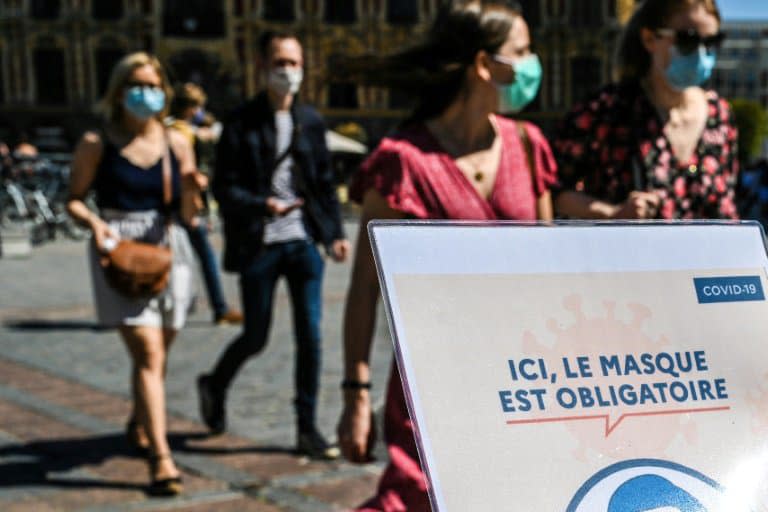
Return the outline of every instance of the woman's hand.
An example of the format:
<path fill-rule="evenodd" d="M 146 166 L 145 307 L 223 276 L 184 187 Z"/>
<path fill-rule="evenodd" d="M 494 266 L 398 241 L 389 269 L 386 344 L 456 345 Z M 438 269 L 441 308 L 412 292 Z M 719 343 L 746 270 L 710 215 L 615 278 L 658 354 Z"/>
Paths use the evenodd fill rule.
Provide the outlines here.
<path fill-rule="evenodd" d="M 345 390 L 345 405 L 337 429 L 338 442 L 343 456 L 348 460 L 355 463 L 366 463 L 374 460 L 371 453 L 375 440 L 375 430 L 372 418 L 372 412 L 369 392 L 365 390 Z"/>
<path fill-rule="evenodd" d="M 350 244 L 348 240 L 344 239 L 333 240 L 330 250 L 330 254 L 333 260 L 338 263 L 345 262 L 350 252 Z"/>
<path fill-rule="evenodd" d="M 613 219 L 651 219 L 656 218 L 660 203 L 660 199 L 658 195 L 654 193 L 637 191 L 632 191 L 625 202 L 617 206 L 612 216 Z"/>
<path fill-rule="evenodd" d="M 109 252 L 109 245 L 107 240 L 116 240 L 119 238 L 115 232 L 110 228 L 110 226 L 95 214 L 92 213 L 88 223 L 92 233 L 97 249 L 101 252 Z"/>

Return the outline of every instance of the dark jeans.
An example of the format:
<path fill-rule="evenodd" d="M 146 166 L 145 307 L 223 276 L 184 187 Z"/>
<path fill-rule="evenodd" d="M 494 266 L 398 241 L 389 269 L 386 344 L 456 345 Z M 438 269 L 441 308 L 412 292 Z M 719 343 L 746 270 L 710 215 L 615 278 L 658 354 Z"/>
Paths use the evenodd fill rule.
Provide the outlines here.
<path fill-rule="evenodd" d="M 205 221 L 202 218 L 197 226 L 185 226 L 191 244 L 200 262 L 209 302 L 216 318 L 220 317 L 227 312 L 228 308 L 221 284 L 217 260 L 213 249 L 208 239 L 207 226 Z"/>
<path fill-rule="evenodd" d="M 212 377 L 212 384 L 220 390 L 226 390 L 239 369 L 248 358 L 259 353 L 266 345 L 272 315 L 273 295 L 278 278 L 284 275 L 287 281 L 293 308 L 294 335 L 297 348 L 295 374 L 296 397 L 294 403 L 297 415 L 299 430 L 306 431 L 314 428 L 320 369 L 321 347 L 321 336 L 320 332 L 322 279 L 324 267 L 324 262 L 314 244 L 303 240 L 268 245 L 257 255 L 246 259 L 241 268 L 240 283 L 244 316 L 244 332 L 225 349 L 215 367 Z"/>

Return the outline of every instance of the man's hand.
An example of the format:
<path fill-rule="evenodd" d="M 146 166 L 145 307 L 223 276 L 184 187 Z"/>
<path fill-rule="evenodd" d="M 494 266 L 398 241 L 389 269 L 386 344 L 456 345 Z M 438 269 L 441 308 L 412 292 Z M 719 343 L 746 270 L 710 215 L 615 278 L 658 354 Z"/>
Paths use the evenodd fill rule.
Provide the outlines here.
<path fill-rule="evenodd" d="M 332 259 L 336 262 L 343 262 L 347 259 L 350 252 L 350 244 L 348 240 L 344 239 L 340 239 L 334 241 L 331 246 L 330 255 Z"/>
<path fill-rule="evenodd" d="M 619 205 L 611 216 L 614 219 L 651 219 L 656 218 L 660 204 L 660 199 L 658 195 L 654 193 L 635 191 L 630 193 L 628 198 L 623 204 Z"/>
<path fill-rule="evenodd" d="M 273 196 L 271 196 L 266 199 L 266 207 L 269 214 L 273 216 L 283 216 L 304 205 L 304 199 L 299 198 L 292 202 L 288 202 L 281 200 Z"/>

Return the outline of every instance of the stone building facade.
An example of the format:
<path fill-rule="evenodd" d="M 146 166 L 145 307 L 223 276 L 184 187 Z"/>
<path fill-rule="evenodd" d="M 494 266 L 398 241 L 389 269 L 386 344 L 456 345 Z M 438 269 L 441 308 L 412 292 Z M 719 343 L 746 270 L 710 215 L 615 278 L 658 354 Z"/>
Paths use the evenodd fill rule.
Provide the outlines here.
<path fill-rule="evenodd" d="M 209 92 L 211 109 L 220 114 L 259 88 L 255 67 L 255 41 L 264 29 L 285 27 L 297 33 L 305 43 L 307 68 L 304 99 L 318 106 L 332 124 L 355 120 L 376 136 L 404 115 L 402 98 L 385 90 L 357 86 L 334 74 L 332 63 L 335 56 L 371 52 L 387 52 L 410 43 L 423 34 L 438 7 L 438 0 L 6 0 L 0 3 L 0 138 L 4 131 L 53 124 L 64 126 L 71 137 L 92 119 L 93 106 L 105 88 L 111 66 L 125 53 L 141 49 L 153 52 L 168 66 L 174 79 L 198 81 Z M 543 88 L 532 109 L 532 115 L 544 121 L 558 117 L 570 104 L 610 77 L 612 51 L 621 25 L 632 11 L 633 0 L 529 0 L 521 2 L 532 30 L 535 50 L 540 54 L 545 72 Z"/>

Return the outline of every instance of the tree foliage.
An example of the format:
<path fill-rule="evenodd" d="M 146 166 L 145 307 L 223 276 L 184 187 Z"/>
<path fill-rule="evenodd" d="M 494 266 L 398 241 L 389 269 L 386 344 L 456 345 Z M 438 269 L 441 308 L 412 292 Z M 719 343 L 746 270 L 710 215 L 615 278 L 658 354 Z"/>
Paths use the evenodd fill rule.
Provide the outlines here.
<path fill-rule="evenodd" d="M 761 104 L 755 101 L 746 99 L 735 99 L 731 102 L 736 124 L 739 131 L 739 159 L 743 165 L 747 165 L 754 159 L 760 155 L 764 138 L 768 135 L 768 113 L 762 108 Z"/>

